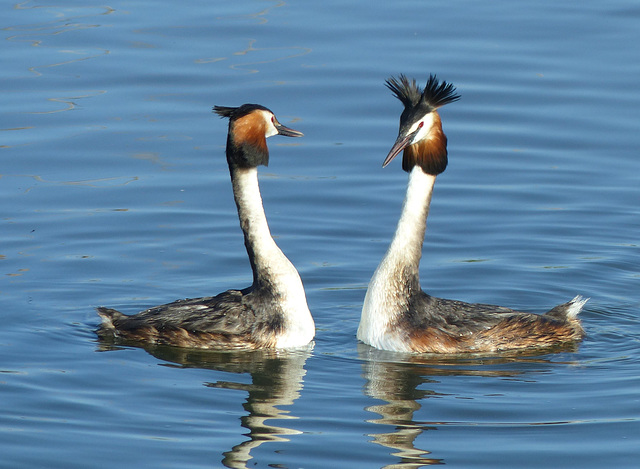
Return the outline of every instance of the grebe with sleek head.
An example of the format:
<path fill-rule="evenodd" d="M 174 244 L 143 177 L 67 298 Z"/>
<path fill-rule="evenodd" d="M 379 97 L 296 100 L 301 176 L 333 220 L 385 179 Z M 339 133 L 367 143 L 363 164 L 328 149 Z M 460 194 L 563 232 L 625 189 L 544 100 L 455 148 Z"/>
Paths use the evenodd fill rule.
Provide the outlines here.
<path fill-rule="evenodd" d="M 96 308 L 103 321 L 97 335 L 127 340 L 184 347 L 227 349 L 292 348 L 306 345 L 313 339 L 315 332 L 314 321 L 309 311 L 302 282 L 296 269 L 278 247 L 271 236 L 264 211 L 258 183 L 257 166 L 268 164 L 269 154 L 266 138 L 275 135 L 299 137 L 304 134 L 280 124 L 273 113 L 265 107 L 255 104 L 245 104 L 239 107 L 214 106 L 214 113 L 229 120 L 226 154 L 236 205 L 253 274 L 253 285 L 242 290 L 229 290 L 213 297 L 180 300 L 146 310 L 131 316 L 104 307 Z"/>
<path fill-rule="evenodd" d="M 364 302 L 357 336 L 359 340 L 376 348 L 395 351 L 439 353 L 490 352 L 552 346 L 579 341 L 585 336 L 577 316 L 587 300 L 579 296 L 540 315 L 522 312 L 499 306 L 469 303 L 432 297 L 420 289 L 419 266 L 432 193 L 436 178 L 447 167 L 447 141 L 437 109 L 460 98 L 453 86 L 431 75 L 423 91 L 417 86 L 416 81 L 401 75 L 386 81 L 386 85 L 403 104 L 399 134 L 382 166 L 386 166 L 403 150 L 402 168 L 409 173 L 407 192 L 398 226 L 389 248 L 370 281 Z"/>

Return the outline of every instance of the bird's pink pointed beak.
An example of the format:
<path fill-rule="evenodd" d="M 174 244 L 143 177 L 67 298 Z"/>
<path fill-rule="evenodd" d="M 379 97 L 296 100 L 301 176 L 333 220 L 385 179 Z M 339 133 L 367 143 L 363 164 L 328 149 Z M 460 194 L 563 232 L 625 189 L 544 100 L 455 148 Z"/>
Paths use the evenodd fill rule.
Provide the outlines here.
<path fill-rule="evenodd" d="M 410 144 L 417 130 L 405 136 L 399 135 L 396 141 L 389 152 L 383 163 L 382 168 L 386 167 L 396 156 Z"/>

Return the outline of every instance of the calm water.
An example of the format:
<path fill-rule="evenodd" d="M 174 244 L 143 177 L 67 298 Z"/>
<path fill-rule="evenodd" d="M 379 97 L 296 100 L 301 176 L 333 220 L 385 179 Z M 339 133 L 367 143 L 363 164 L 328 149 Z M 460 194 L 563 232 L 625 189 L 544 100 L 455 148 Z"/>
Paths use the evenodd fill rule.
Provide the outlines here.
<path fill-rule="evenodd" d="M 0 372 L 0 468 L 152 467 L 413 468 L 437 463 L 460 468 L 634 468 L 640 459 L 640 186 L 639 182 L 640 114 L 640 7 L 632 0 L 564 2 L 370 2 L 189 1 L 117 1 L 106 4 L 66 0 L 58 3 L 24 2 L 1 6 L 2 99 L 0 145 L 0 226 Z M 423 82 L 431 71 L 456 85 L 463 99 L 440 112 L 449 138 L 450 166 L 438 179 L 429 220 L 421 274 L 424 289 L 437 296 L 492 303 L 541 312 L 580 293 L 591 298 L 582 316 L 588 336 L 578 349 L 543 355 L 435 358 L 379 352 L 357 343 L 355 335 L 366 286 L 394 231 L 407 180 L 397 161 L 383 170 L 380 165 L 396 136 L 401 104 L 382 86 L 385 78 L 402 72 Z M 210 113 L 211 105 L 235 105 L 256 101 L 273 109 L 282 122 L 306 133 L 303 139 L 270 138 L 271 164 L 260 171 L 263 196 L 273 235 L 301 273 L 318 329 L 313 349 L 278 353 L 208 353 L 171 349 L 110 348 L 96 342 L 94 306 L 107 305 L 130 313 L 182 297 L 202 296 L 249 285 L 251 277 L 231 194 L 224 154 L 226 123 Z"/>

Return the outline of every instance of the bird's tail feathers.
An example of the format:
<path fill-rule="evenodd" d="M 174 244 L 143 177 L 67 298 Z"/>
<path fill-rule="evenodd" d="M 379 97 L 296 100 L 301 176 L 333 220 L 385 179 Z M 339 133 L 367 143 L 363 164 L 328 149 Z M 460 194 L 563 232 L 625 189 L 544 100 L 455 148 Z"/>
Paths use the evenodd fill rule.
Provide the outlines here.
<path fill-rule="evenodd" d="M 544 315 L 560 319 L 569 320 L 576 320 L 578 315 L 581 311 L 583 307 L 590 298 L 585 298 L 577 294 L 573 299 L 566 303 L 559 305 L 549 311 Z"/>

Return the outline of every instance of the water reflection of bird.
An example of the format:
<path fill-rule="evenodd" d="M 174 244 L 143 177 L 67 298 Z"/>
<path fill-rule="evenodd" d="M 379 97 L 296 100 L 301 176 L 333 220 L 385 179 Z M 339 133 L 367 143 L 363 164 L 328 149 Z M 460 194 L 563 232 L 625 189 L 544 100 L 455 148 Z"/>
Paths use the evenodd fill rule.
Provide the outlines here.
<path fill-rule="evenodd" d="M 303 348 L 298 350 L 277 351 L 265 350 L 259 352 L 272 354 L 262 367 L 256 369 L 251 373 L 252 383 L 244 388 L 248 393 L 247 399 L 243 406 L 247 414 L 241 418 L 241 425 L 250 431 L 244 435 L 249 438 L 234 446 L 224 454 L 223 464 L 230 468 L 247 468 L 249 460 L 253 458 L 250 452 L 264 443 L 290 441 L 290 438 L 303 432 L 287 427 L 291 422 L 286 421 L 299 418 L 291 413 L 295 402 L 300 397 L 306 372 L 304 367 L 306 360 L 310 354 L 310 349 Z M 225 382 L 208 383 L 209 387 L 230 389 L 229 383 Z M 279 421 L 277 426 L 273 420 Z"/>
<path fill-rule="evenodd" d="M 398 351 L 444 353 L 483 352 L 551 346 L 582 339 L 584 332 L 577 317 L 587 299 L 576 296 L 573 300 L 555 307 L 543 315 L 530 314 L 492 305 L 472 304 L 432 297 L 421 290 L 419 278 L 419 265 L 432 192 L 437 175 L 443 172 L 447 165 L 447 143 L 437 108 L 460 99 L 452 85 L 431 76 L 423 91 L 417 86 L 416 81 L 402 76 L 387 80 L 386 85 L 404 105 L 398 137 L 382 165 L 386 166 L 403 150 L 403 169 L 409 173 L 407 193 L 399 222 L 389 249 L 372 277 L 366 294 L 357 335 L 361 341 L 377 348 Z"/>
<path fill-rule="evenodd" d="M 214 392 L 218 389 L 235 390 L 248 393 L 246 399 L 242 405 L 246 413 L 240 417 L 241 426 L 247 429 L 242 441 L 222 453 L 222 464 L 226 467 L 236 469 L 246 469 L 252 457 L 252 451 L 265 443 L 290 441 L 290 438 L 303 432 L 288 427 L 289 421 L 299 418 L 292 414 L 296 402 L 302 391 L 306 373 L 305 364 L 312 351 L 312 344 L 293 350 L 276 350 L 272 349 L 250 350 L 208 350 L 181 348 L 146 343 L 142 344 L 145 350 L 153 356 L 164 361 L 163 366 L 178 368 L 191 368 L 212 370 L 225 373 L 224 379 L 203 383 Z M 119 348 L 102 343 L 99 350 L 107 351 Z M 212 429 L 219 430 L 220 422 L 216 419 L 211 421 Z M 231 408 L 217 409 L 220 414 L 232 414 Z M 219 444 L 214 444 L 210 448 L 219 448 Z M 247 383 L 246 376 L 251 377 L 251 382 Z"/>
<path fill-rule="evenodd" d="M 277 246 L 270 233 L 263 207 L 258 183 L 257 166 L 268 164 L 269 153 L 265 138 L 275 135 L 299 137 L 304 134 L 280 124 L 273 113 L 265 107 L 253 103 L 235 107 L 214 106 L 214 110 L 219 116 L 229 118 L 229 127 L 226 152 L 235 200 L 253 273 L 253 284 L 244 290 L 229 290 L 213 297 L 180 300 L 146 310 L 132 316 L 127 316 L 115 310 L 101 307 L 97 310 L 103 321 L 97 332 L 100 336 L 185 347 L 210 348 L 290 348 L 305 345 L 311 341 L 315 332 L 314 322 L 309 311 L 302 282 L 296 269 Z"/>
<path fill-rule="evenodd" d="M 437 394 L 423 387 L 435 382 L 426 377 L 422 367 L 397 361 L 397 357 L 388 357 L 384 355 L 392 352 L 377 350 L 359 343 L 358 352 L 362 363 L 363 375 L 365 379 L 364 391 L 367 396 L 376 400 L 375 404 L 365 407 L 366 411 L 377 414 L 378 418 L 366 420 L 370 423 L 380 425 L 379 431 L 367 434 L 372 438 L 372 443 L 388 448 L 391 455 L 400 459 L 396 463 L 385 465 L 383 469 L 417 468 L 435 464 L 445 464 L 441 459 L 430 457 L 430 451 L 417 447 L 417 440 L 424 432 L 438 428 L 436 421 L 428 424 L 416 421 L 414 415 L 422 406 L 420 402 Z"/>
<path fill-rule="evenodd" d="M 463 424 L 475 427 L 487 422 L 464 420 L 471 417 L 461 414 L 456 416 L 461 420 L 451 421 L 433 420 L 427 416 L 435 414 L 442 415 L 443 409 L 450 409 L 451 402 L 442 406 L 443 401 L 471 398 L 464 391 L 454 394 L 439 392 L 443 378 L 462 376 L 514 381 L 529 379 L 526 375 L 548 373 L 551 361 L 543 358 L 533 358 L 522 351 L 490 356 L 460 355 L 407 354 L 375 349 L 363 344 L 358 344 L 358 355 L 362 364 L 363 376 L 365 380 L 364 393 L 375 401 L 364 409 L 378 415 L 366 422 L 377 425 L 377 431 L 367 434 L 372 438 L 371 442 L 387 448 L 397 461 L 384 466 L 383 469 L 413 469 L 430 465 L 448 464 L 446 460 L 438 457 L 444 454 L 438 448 L 438 440 L 433 438 L 433 432 L 448 426 Z"/>

